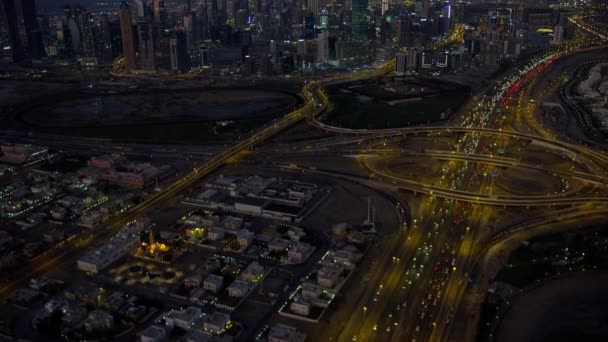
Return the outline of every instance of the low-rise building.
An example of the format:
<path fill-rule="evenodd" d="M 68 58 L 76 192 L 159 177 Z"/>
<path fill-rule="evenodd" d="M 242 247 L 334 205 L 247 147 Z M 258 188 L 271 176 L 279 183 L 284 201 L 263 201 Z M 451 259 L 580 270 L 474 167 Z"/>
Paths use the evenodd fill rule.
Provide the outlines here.
<path fill-rule="evenodd" d="M 294 263 L 301 263 L 308 259 L 314 250 L 313 246 L 307 243 L 297 243 L 291 247 L 288 251 L 287 257 L 289 262 Z"/>
<path fill-rule="evenodd" d="M 333 252 L 333 256 L 334 262 L 343 266 L 348 269 L 354 269 L 355 265 L 361 258 L 362 254 L 357 251 L 355 247 L 351 246 L 350 248 L 346 248 Z"/>
<path fill-rule="evenodd" d="M 236 279 L 228 288 L 228 292 L 230 297 L 234 297 L 241 298 L 246 296 L 249 290 L 249 286 L 246 282 Z"/>
<path fill-rule="evenodd" d="M 265 268 L 261 265 L 258 262 L 254 261 L 247 266 L 245 270 L 241 273 L 240 277 L 241 279 L 250 283 L 256 283 L 262 279 L 264 275 L 265 271 Z"/>
<path fill-rule="evenodd" d="M 70 326 L 75 326 L 79 323 L 83 321 L 87 316 L 88 311 L 84 307 L 77 305 L 69 305 L 64 309 L 62 317 L 62 321 L 65 325 Z"/>
<path fill-rule="evenodd" d="M 290 305 L 290 310 L 299 315 L 303 316 L 307 316 L 310 314 L 311 304 L 307 302 L 303 301 L 296 301 L 294 300 Z"/>
<path fill-rule="evenodd" d="M 237 240 L 239 245 L 243 248 L 245 248 L 249 246 L 252 242 L 255 235 L 254 233 L 249 231 L 245 229 L 241 230 L 237 233 Z"/>
<path fill-rule="evenodd" d="M 210 333 L 219 335 L 224 333 L 231 328 L 232 324 L 230 317 L 230 315 L 215 311 L 203 324 L 203 330 Z"/>
<path fill-rule="evenodd" d="M 139 230 L 135 227 L 129 226 L 114 236 L 100 247 L 78 259 L 77 264 L 79 269 L 86 272 L 97 273 L 112 263 L 123 257 L 136 248 L 140 243 Z"/>
<path fill-rule="evenodd" d="M 295 327 L 283 324 L 275 324 L 270 330 L 268 336 L 268 342 L 305 342 L 307 335 L 297 330 Z"/>
<path fill-rule="evenodd" d="M 197 274 L 184 278 L 184 284 L 186 288 L 190 288 L 199 287 L 201 286 L 202 279 L 202 275 L 198 274 Z"/>
<path fill-rule="evenodd" d="M 201 309 L 194 307 L 189 307 L 182 310 L 172 310 L 163 317 L 167 326 L 171 328 L 176 327 L 189 331 L 195 329 L 199 322 L 202 320 L 203 316 Z"/>
<path fill-rule="evenodd" d="M 222 289 L 223 285 L 223 277 L 212 274 L 211 274 L 204 280 L 203 284 L 203 288 L 208 291 L 212 292 L 216 294 Z"/>
<path fill-rule="evenodd" d="M 89 332 L 100 331 L 107 330 L 112 328 L 114 324 L 114 317 L 106 311 L 98 310 L 92 310 L 88 315 L 84 323 L 85 330 Z"/>
<path fill-rule="evenodd" d="M 318 298 L 323 291 L 323 287 L 314 284 L 306 283 L 302 285 L 302 297 L 308 299 L 313 299 Z"/>
<path fill-rule="evenodd" d="M 163 341 L 166 337 L 167 333 L 165 328 L 157 325 L 151 325 L 141 332 L 140 338 L 141 342 L 159 342 Z"/>
<path fill-rule="evenodd" d="M 225 232 L 224 229 L 220 228 L 214 227 L 209 232 L 207 236 L 209 240 L 214 241 L 218 241 L 223 240 L 225 236 Z"/>
<path fill-rule="evenodd" d="M 321 268 L 317 273 L 317 283 L 323 287 L 331 289 L 339 283 L 340 276 L 343 270 L 339 265 L 326 265 Z"/>
<path fill-rule="evenodd" d="M 290 241 L 285 239 L 277 238 L 278 239 L 273 239 L 268 245 L 269 252 L 270 251 L 282 251 L 286 250 L 289 246 L 290 245 Z"/>

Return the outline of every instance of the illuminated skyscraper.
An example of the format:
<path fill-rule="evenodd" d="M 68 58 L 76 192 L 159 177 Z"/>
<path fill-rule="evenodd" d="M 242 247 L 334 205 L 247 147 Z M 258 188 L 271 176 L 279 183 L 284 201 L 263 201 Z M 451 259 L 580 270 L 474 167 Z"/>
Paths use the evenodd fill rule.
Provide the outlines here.
<path fill-rule="evenodd" d="M 125 56 L 126 70 L 129 71 L 135 68 L 135 56 L 133 40 L 132 23 L 130 10 L 127 1 L 123 1 L 120 8 L 120 12 L 121 33 L 124 56 Z"/>
<path fill-rule="evenodd" d="M 384 14 L 388 11 L 389 7 L 389 0 L 381 0 L 381 13 L 384 17 Z"/>
<path fill-rule="evenodd" d="M 352 0 L 352 41 L 363 42 L 367 41 L 368 20 L 367 17 L 368 0 Z"/>

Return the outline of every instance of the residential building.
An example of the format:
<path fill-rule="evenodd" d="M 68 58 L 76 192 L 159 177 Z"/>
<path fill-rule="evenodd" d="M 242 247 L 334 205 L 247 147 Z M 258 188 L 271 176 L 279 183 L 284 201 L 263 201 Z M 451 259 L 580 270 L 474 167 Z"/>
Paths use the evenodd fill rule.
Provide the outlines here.
<path fill-rule="evenodd" d="M 224 280 L 223 281 L 223 277 L 212 274 L 211 274 L 204 280 L 203 284 L 203 288 L 208 291 L 212 292 L 216 295 L 222 289 Z"/>

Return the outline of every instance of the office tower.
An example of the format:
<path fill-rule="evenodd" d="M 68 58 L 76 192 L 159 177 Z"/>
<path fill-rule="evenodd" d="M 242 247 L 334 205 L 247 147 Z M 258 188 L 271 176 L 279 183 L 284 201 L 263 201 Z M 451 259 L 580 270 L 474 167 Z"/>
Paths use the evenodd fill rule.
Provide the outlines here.
<path fill-rule="evenodd" d="M 468 3 L 461 0 L 458 4 L 457 15 L 458 13 L 458 22 L 462 24 L 469 24 L 471 20 L 471 12 L 470 7 Z"/>
<path fill-rule="evenodd" d="M 140 58 L 141 66 L 145 69 L 151 70 L 155 68 L 154 36 L 152 19 L 153 13 L 153 8 L 150 6 L 148 1 L 140 0 L 136 0 L 135 2 L 137 14 L 137 19 L 138 37 Z"/>
<path fill-rule="evenodd" d="M 317 40 L 317 59 L 320 61 L 325 61 L 329 59 L 329 35 L 327 32 L 323 32 L 318 35 Z"/>
<path fill-rule="evenodd" d="M 204 44 L 199 44 L 199 48 L 201 59 L 201 66 L 206 67 L 210 66 L 211 65 L 210 60 L 210 55 L 208 46 Z"/>
<path fill-rule="evenodd" d="M 193 19 L 191 15 L 185 15 L 183 18 L 183 29 L 185 32 L 188 49 L 192 46 L 195 42 L 193 38 Z M 171 39 L 174 40 L 174 38 Z"/>
<path fill-rule="evenodd" d="M 407 67 L 407 54 L 403 52 L 399 52 L 395 54 L 395 59 L 396 71 L 403 74 L 406 73 Z"/>
<path fill-rule="evenodd" d="M 352 41 L 363 42 L 367 41 L 367 37 L 368 23 L 367 16 L 368 0 L 352 0 Z"/>
<path fill-rule="evenodd" d="M 319 18 L 320 26 L 321 29 L 324 30 L 328 30 L 329 26 L 329 17 L 327 9 L 325 9 L 325 8 L 321 10 Z"/>
<path fill-rule="evenodd" d="M 319 14 L 319 0 L 308 0 L 307 3 L 307 11 L 313 13 L 315 17 Z"/>
<path fill-rule="evenodd" d="M 419 53 L 418 49 L 414 48 L 408 48 L 407 51 L 406 69 L 409 70 L 417 71 L 418 70 L 419 62 Z"/>
<path fill-rule="evenodd" d="M 104 62 L 111 63 L 112 59 L 112 39 L 111 24 L 110 20 L 109 15 L 103 14 L 99 17 L 98 17 L 94 24 L 94 38 L 95 50 L 100 61 Z"/>
<path fill-rule="evenodd" d="M 77 25 L 80 30 L 81 46 L 81 52 L 83 56 L 92 57 L 96 56 L 94 31 L 93 31 L 94 21 L 89 12 L 80 10 L 76 18 Z"/>
<path fill-rule="evenodd" d="M 389 1 L 387 0 L 381 0 L 381 15 L 384 16 L 384 14 L 388 11 L 389 7 Z"/>
<path fill-rule="evenodd" d="M 165 28 L 167 18 L 167 14 L 165 4 L 165 0 L 154 0 L 154 6 L 153 10 L 154 18 L 154 22 L 155 26 L 161 30 Z"/>
<path fill-rule="evenodd" d="M 447 33 L 451 29 L 453 25 L 452 18 L 452 6 L 451 6 L 449 1 L 445 1 L 444 4 L 442 11 L 443 13 L 443 24 L 442 22 L 443 28 L 443 32 Z"/>
<path fill-rule="evenodd" d="M 125 58 L 125 63 L 127 72 L 135 68 L 135 55 L 133 39 L 132 24 L 131 15 L 129 7 L 127 1 L 123 1 L 121 5 L 119 13 L 120 13 L 121 32 L 123 51 Z"/>
<path fill-rule="evenodd" d="M 314 21 L 315 17 L 311 12 L 310 14 L 304 17 L 304 38 L 307 39 L 313 39 L 314 37 Z"/>
<path fill-rule="evenodd" d="M 431 0 L 423 0 L 422 3 L 422 14 L 421 12 L 422 17 L 427 18 L 429 17 L 430 13 Z"/>
<path fill-rule="evenodd" d="M 3 0 L 8 29 L 10 47 L 11 46 L 13 61 L 17 62 L 22 60 L 23 56 L 23 52 L 20 41 L 19 36 L 16 11 L 14 0 Z"/>
<path fill-rule="evenodd" d="M 169 40 L 169 45 L 171 66 L 171 70 L 176 71 L 183 72 L 187 71 L 188 67 L 188 59 L 186 43 L 186 33 L 182 30 L 177 30 Z"/>
<path fill-rule="evenodd" d="M 46 56 L 46 52 L 44 46 L 40 29 L 38 23 L 35 5 L 35 0 L 22 0 L 22 8 L 24 24 L 28 41 L 28 45 L 30 54 L 33 59 L 40 59 Z"/>
<path fill-rule="evenodd" d="M 148 16 L 143 17 L 139 17 L 137 21 L 139 44 L 140 60 L 143 68 L 150 70 L 155 68 L 155 61 L 153 36 L 153 26 L 151 18 Z"/>

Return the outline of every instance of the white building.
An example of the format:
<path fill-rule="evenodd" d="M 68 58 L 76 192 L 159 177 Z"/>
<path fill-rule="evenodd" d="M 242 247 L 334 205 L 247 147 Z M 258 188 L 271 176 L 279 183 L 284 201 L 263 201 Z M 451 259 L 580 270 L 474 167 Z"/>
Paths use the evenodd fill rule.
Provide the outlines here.
<path fill-rule="evenodd" d="M 244 197 L 240 198 L 235 202 L 234 207 L 237 212 L 254 215 L 261 215 L 263 208 L 267 203 L 268 201 L 264 199 L 253 197 Z"/>
<path fill-rule="evenodd" d="M 196 327 L 203 317 L 202 311 L 196 307 L 189 307 L 183 310 L 172 310 L 165 315 L 164 318 L 167 326 L 171 328 L 176 326 L 185 330 L 190 331 L 196 328 Z"/>
<path fill-rule="evenodd" d="M 121 231 L 100 247 L 78 259 L 77 265 L 80 270 L 87 272 L 98 273 L 103 269 L 112 263 L 123 257 L 136 248 L 140 244 L 139 229 L 132 227 L 127 227 Z"/>
<path fill-rule="evenodd" d="M 308 316 L 310 313 L 311 304 L 306 302 L 301 302 L 295 301 L 290 304 L 290 309 L 295 313 L 302 316 Z"/>

